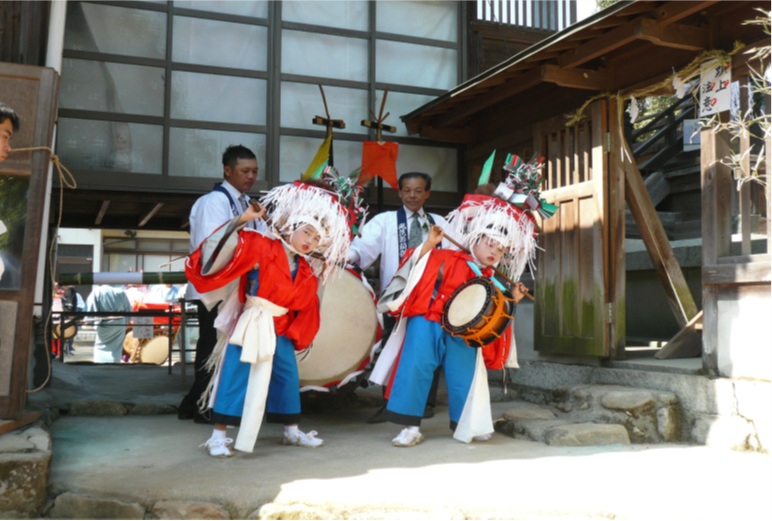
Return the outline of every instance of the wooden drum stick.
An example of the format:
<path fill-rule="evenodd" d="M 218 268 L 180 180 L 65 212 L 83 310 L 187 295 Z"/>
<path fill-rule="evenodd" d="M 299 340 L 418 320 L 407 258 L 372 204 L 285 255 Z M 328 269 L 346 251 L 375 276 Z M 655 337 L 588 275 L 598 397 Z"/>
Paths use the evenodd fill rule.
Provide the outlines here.
<path fill-rule="evenodd" d="M 493 271 L 507 282 L 513 287 L 517 284 L 496 267 L 492 267 Z M 464 252 L 471 255 L 471 252 L 466 248 L 455 240 L 447 235 L 443 237 Z M 535 298 L 527 291 L 523 294 L 534 302 Z"/>

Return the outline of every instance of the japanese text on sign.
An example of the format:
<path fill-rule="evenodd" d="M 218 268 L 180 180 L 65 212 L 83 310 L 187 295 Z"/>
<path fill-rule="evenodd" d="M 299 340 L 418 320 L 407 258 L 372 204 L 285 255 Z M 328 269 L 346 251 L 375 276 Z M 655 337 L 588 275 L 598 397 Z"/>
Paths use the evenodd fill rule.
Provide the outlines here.
<path fill-rule="evenodd" d="M 731 76 L 731 67 L 721 65 L 715 60 L 704 63 L 701 71 L 700 92 L 700 117 L 704 117 L 725 111 L 730 110 L 731 98 L 730 92 Z"/>

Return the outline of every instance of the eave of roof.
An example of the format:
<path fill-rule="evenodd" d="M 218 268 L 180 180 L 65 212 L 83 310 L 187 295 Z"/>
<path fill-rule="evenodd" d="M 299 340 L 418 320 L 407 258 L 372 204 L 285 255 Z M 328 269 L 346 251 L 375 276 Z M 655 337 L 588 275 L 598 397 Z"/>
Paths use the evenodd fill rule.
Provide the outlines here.
<path fill-rule="evenodd" d="M 443 103 L 491 78 L 513 66 L 531 57 L 557 43 L 591 26 L 599 21 L 615 15 L 634 3 L 647 0 L 622 0 L 550 36 L 493 67 L 475 77 L 470 79 L 420 107 L 408 114 L 400 117 L 401 121 L 406 122 L 421 115 L 428 110 Z"/>

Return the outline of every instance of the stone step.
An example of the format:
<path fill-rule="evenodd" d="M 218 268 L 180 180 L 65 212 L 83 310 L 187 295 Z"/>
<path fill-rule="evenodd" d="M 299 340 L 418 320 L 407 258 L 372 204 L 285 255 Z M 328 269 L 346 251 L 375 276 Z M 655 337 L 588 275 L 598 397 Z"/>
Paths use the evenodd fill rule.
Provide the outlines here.
<path fill-rule="evenodd" d="M 494 423 L 497 431 L 516 438 L 524 438 L 553 445 L 568 446 L 595 446 L 615 444 L 680 442 L 681 426 L 680 412 L 676 396 L 672 393 L 612 385 L 572 385 L 557 388 L 553 391 L 551 403 L 545 406 L 524 402 L 513 402 L 513 407 Z"/>

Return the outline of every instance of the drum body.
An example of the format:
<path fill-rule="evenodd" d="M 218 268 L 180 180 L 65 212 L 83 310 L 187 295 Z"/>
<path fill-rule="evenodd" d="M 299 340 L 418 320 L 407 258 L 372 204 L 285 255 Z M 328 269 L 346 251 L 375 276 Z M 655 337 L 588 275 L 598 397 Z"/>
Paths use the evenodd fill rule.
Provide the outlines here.
<path fill-rule="evenodd" d="M 489 279 L 485 277 L 477 277 L 466 282 L 457 288 L 445 304 L 442 317 L 442 328 L 453 336 L 461 338 L 471 347 L 482 347 L 495 341 L 505 332 L 513 317 L 514 307 L 514 300 L 509 292 L 503 292 Z"/>
<path fill-rule="evenodd" d="M 71 320 L 63 324 L 60 322 L 55 325 L 52 332 L 55 339 L 69 340 L 77 335 L 78 330 L 77 325 L 75 320 Z"/>
<path fill-rule="evenodd" d="M 374 294 L 368 284 L 354 271 L 347 270 L 325 286 L 321 308 L 321 323 L 319 331 L 310 350 L 298 353 L 298 366 L 301 391 L 315 390 L 324 392 L 333 391 L 360 376 L 370 362 L 375 343 L 380 339 L 381 328 L 377 311 Z"/>

